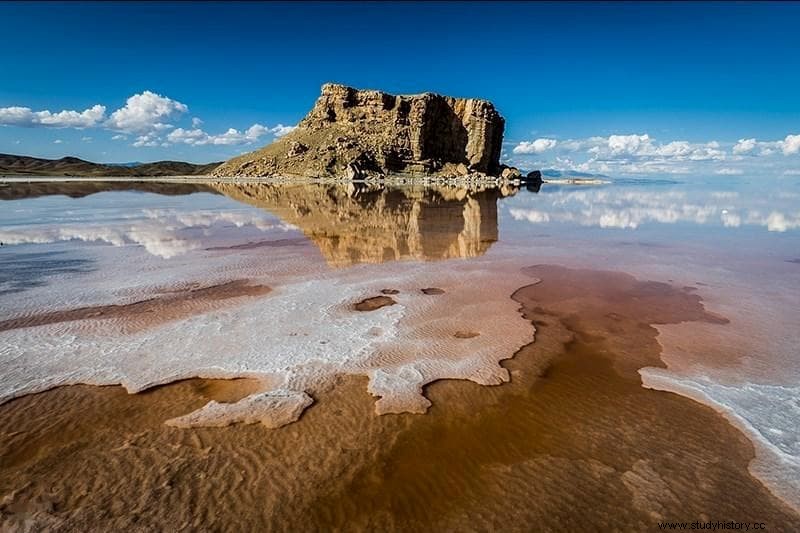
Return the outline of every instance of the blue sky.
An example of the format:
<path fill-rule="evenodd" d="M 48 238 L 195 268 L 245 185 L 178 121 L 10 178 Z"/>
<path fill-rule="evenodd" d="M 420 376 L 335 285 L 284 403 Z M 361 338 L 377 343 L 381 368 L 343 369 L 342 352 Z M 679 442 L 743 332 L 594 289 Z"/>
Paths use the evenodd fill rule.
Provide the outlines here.
<path fill-rule="evenodd" d="M 79 4 L 1 3 L 0 14 L 4 30 L 0 35 L 0 152 L 47 157 L 74 155 L 97 161 L 116 162 L 177 159 L 201 162 L 221 160 L 265 144 L 299 120 L 312 105 L 322 83 L 330 81 L 400 93 L 431 92 L 491 99 L 507 119 L 505 160 L 526 168 L 551 167 L 617 174 L 800 174 L 800 3 L 674 3 L 670 4 L 496 3 L 321 3 L 317 4 L 99 3 Z"/>

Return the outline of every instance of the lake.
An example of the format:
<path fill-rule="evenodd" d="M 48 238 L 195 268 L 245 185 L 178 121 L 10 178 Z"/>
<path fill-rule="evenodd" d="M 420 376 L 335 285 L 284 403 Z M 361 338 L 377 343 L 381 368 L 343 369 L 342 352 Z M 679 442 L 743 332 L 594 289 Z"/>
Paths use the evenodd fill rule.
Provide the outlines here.
<path fill-rule="evenodd" d="M 0 513 L 38 527 L 89 529 L 99 522 L 127 528 L 252 529 L 517 530 L 532 522 L 547 528 L 653 529 L 660 520 L 734 520 L 766 523 L 770 529 L 797 531 L 800 488 L 800 181 L 736 177 L 685 180 L 616 180 L 588 185 L 557 183 L 473 187 L 407 185 L 235 182 L 20 181 L 0 185 L 0 483 Z"/>

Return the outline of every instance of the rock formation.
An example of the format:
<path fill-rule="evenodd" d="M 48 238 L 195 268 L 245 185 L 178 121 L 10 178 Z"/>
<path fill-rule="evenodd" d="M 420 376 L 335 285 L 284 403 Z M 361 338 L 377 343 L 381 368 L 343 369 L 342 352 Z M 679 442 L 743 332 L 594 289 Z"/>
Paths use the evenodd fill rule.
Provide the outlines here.
<path fill-rule="evenodd" d="M 359 90 L 338 84 L 325 84 L 315 105 L 294 131 L 260 150 L 232 159 L 216 169 L 213 174 L 220 177 L 282 177 L 366 179 L 389 175 L 453 177 L 472 175 L 499 176 L 505 169 L 499 162 L 505 121 L 489 100 L 456 98 L 430 93 L 415 95 L 393 95 L 374 90 Z"/>
<path fill-rule="evenodd" d="M 450 187 L 387 187 L 377 184 L 282 184 L 247 183 L 243 184 L 220 183 L 213 186 L 216 190 L 234 199 L 265 209 L 298 228 L 314 243 L 331 266 L 339 267 L 362 263 L 378 263 L 403 259 L 438 260 L 461 257 L 476 257 L 485 253 L 498 238 L 497 199 L 517 192 L 513 187 L 488 187 L 473 189 Z"/>

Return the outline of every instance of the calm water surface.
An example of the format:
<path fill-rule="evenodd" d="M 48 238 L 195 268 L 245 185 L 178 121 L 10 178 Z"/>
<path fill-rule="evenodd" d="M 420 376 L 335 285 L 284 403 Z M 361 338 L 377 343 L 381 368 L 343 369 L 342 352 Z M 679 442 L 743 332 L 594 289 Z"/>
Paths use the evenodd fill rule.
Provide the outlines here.
<path fill-rule="evenodd" d="M 526 369 L 498 370 L 497 363 L 530 341 L 531 331 L 510 294 L 540 278 L 545 289 L 549 275 L 563 284 L 563 297 L 550 295 L 565 324 L 601 300 L 634 306 L 652 296 L 643 288 L 616 289 L 619 278 L 597 278 L 581 294 L 569 295 L 582 282 L 569 272 L 610 271 L 660 283 L 653 306 L 668 309 L 667 290 L 700 297 L 710 319 L 653 319 L 661 358 L 615 362 L 618 372 L 627 363 L 642 381 L 633 388 L 672 391 L 714 408 L 754 444 L 755 456 L 749 472 L 788 506 L 800 509 L 800 363 L 796 351 L 800 323 L 800 181 L 728 178 L 701 180 L 620 180 L 592 186 L 545 184 L 535 190 L 510 187 L 472 190 L 444 187 L 350 185 L 15 183 L 0 186 L 0 359 L 3 365 L 0 401 L 74 383 L 123 384 L 130 392 L 185 378 L 255 376 L 283 391 L 296 408 L 323 375 L 366 375 L 379 412 L 424 411 L 429 407 L 422 387 L 441 377 L 462 377 L 486 385 L 519 380 Z M 531 389 L 524 400 L 508 400 L 509 420 L 528 428 L 507 436 L 508 427 L 486 420 L 482 431 L 536 443 L 540 454 L 552 454 L 538 430 L 554 413 L 535 415 L 539 399 L 562 397 L 549 389 Z M 596 348 L 575 344 L 552 372 L 605 371 L 585 355 Z M 382 288 L 400 291 L 396 304 L 370 313 L 354 313 L 346 306 Z M 317 523 L 336 524 L 349 505 L 332 496 L 319 500 Z M 431 388 L 432 400 L 464 402 L 474 390 L 454 395 Z M 347 490 L 374 493 L 378 489 L 363 479 Z M 231 282 L 270 293 L 254 299 Z M 441 301 L 418 291 L 430 287 L 444 290 Z M 650 465 L 634 468 L 636 479 L 648 478 Z M 388 485 L 407 483 L 384 470 Z M 630 406 L 620 417 L 646 416 Z M 490 456 L 493 449 L 474 449 L 475 457 Z M 494 450 L 514 457 L 516 448 Z M 404 513 L 386 503 L 393 517 Z"/>

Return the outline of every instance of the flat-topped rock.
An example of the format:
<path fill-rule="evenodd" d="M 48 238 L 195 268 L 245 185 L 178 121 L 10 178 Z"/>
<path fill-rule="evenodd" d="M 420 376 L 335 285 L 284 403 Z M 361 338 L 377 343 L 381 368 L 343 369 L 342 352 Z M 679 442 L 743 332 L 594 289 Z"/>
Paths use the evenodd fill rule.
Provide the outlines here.
<path fill-rule="evenodd" d="M 430 93 L 414 95 L 393 95 L 374 90 L 360 90 L 337 84 L 325 84 L 314 106 L 295 130 L 260 150 L 234 158 L 217 168 L 213 174 L 222 177 L 283 177 L 365 179 L 391 175 L 456 177 L 477 174 L 499 176 L 503 169 L 499 162 L 505 121 L 490 101 L 472 98 L 457 98 Z"/>

